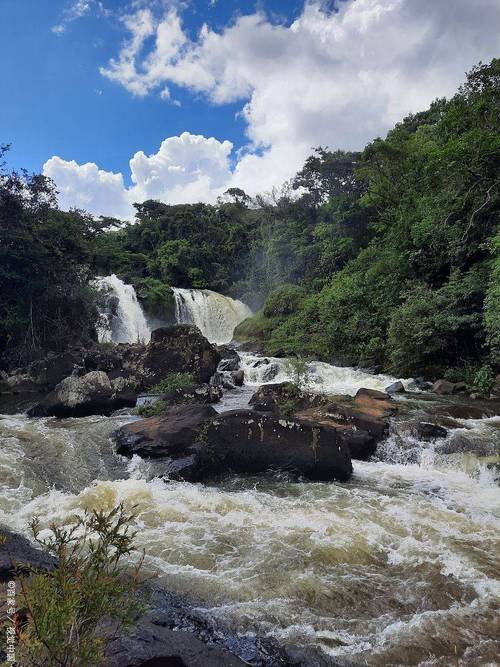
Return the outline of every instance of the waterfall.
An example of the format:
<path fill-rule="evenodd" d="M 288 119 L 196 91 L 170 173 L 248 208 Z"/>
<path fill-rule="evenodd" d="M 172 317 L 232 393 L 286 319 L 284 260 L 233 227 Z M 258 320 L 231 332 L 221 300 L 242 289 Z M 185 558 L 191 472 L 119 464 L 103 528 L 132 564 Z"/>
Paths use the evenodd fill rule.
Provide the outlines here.
<path fill-rule="evenodd" d="M 98 333 L 101 342 L 129 343 L 146 343 L 150 341 L 151 333 L 143 311 L 139 303 L 133 286 L 126 284 L 114 274 L 104 277 L 98 277 L 95 281 L 96 287 L 105 294 L 106 298 L 105 308 L 102 314 L 102 325 Z"/>
<path fill-rule="evenodd" d="M 210 342 L 217 344 L 228 344 L 232 339 L 234 330 L 239 323 L 252 315 L 251 309 L 242 302 L 209 290 L 173 288 L 176 305 L 176 319 L 178 323 L 194 324 Z"/>

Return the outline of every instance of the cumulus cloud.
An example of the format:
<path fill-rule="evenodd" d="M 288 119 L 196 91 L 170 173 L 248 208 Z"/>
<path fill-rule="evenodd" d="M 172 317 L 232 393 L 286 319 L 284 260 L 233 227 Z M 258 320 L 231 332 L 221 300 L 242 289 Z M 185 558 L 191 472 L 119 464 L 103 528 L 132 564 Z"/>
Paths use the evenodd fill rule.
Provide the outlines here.
<path fill-rule="evenodd" d="M 251 193 L 280 184 L 293 175 L 314 146 L 356 149 L 387 130 L 407 113 L 426 108 L 434 98 L 451 95 L 463 79 L 466 71 L 479 60 L 487 61 L 499 53 L 500 41 L 500 3 L 496 0 L 453 0 L 338 0 L 333 11 L 331 2 L 307 0 L 298 19 L 290 23 L 275 24 L 263 11 L 240 17 L 219 31 L 205 24 L 193 40 L 183 26 L 180 10 L 171 4 L 159 15 L 147 3 L 123 19 L 128 36 L 119 53 L 101 70 L 102 75 L 124 86 L 133 95 L 159 94 L 168 101 L 170 83 L 205 96 L 212 105 L 241 102 L 241 114 L 246 123 L 248 143 L 238 159 L 228 182 Z M 213 176 L 207 170 L 190 184 L 189 195 L 213 193 L 219 161 L 203 167 L 216 169 Z M 188 193 L 187 185 L 169 184 L 162 189 L 159 182 L 171 174 L 167 171 L 156 170 L 154 192 Z M 205 141 L 188 149 L 206 148 Z M 147 163 L 155 170 L 155 159 Z"/>
<path fill-rule="evenodd" d="M 134 214 L 133 203 L 151 199 L 157 199 L 171 204 L 204 201 L 211 202 L 228 187 L 231 177 L 229 158 L 233 147 L 230 141 L 221 142 L 213 138 L 207 138 L 185 132 L 177 137 L 171 137 L 163 141 L 157 153 L 148 156 L 142 151 L 137 152 L 130 161 L 131 187 L 125 187 L 123 175 L 101 170 L 93 163 L 80 165 L 73 161 L 66 161 L 55 155 L 44 164 L 43 173 L 55 181 L 59 194 L 59 204 L 64 210 L 73 207 L 81 208 L 97 215 L 108 215 L 131 220 Z"/>

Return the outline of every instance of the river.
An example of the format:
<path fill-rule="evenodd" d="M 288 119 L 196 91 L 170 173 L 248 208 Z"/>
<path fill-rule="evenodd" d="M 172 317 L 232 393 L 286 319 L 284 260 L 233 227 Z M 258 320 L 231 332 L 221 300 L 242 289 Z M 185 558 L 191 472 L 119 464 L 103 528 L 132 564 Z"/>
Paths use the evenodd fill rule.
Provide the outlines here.
<path fill-rule="evenodd" d="M 288 647 L 301 647 L 349 665 L 497 665 L 500 652 L 500 489 L 495 475 L 500 449 L 500 407 L 452 398 L 434 398 L 416 393 L 399 398 L 402 417 L 393 421 L 390 434 L 370 462 L 353 461 L 354 473 L 349 483 L 310 483 L 276 473 L 257 477 L 229 477 L 217 486 L 160 480 L 155 464 L 135 456 L 131 461 L 115 454 L 109 434 L 135 417 L 129 416 L 70 419 L 29 419 L 22 414 L 0 416 L 0 522 L 25 534 L 28 521 L 37 514 L 45 528 L 51 521 L 66 522 L 85 508 L 110 509 L 122 501 L 136 513 L 137 550 L 146 549 L 146 566 L 170 590 L 190 597 L 202 614 L 215 618 L 236 633 L 272 636 Z M 308 378 L 315 391 L 353 394 L 361 385 L 381 389 L 393 379 L 312 361 Z M 240 389 L 226 392 L 219 410 L 245 405 L 258 384 L 286 379 L 284 361 L 241 354 L 246 384 Z M 418 440 L 411 432 L 411 418 L 417 416 L 447 426 L 448 436 L 431 443 Z M 183 305 L 195 301 L 183 291 Z M 206 293 L 195 304 L 206 303 Z"/>

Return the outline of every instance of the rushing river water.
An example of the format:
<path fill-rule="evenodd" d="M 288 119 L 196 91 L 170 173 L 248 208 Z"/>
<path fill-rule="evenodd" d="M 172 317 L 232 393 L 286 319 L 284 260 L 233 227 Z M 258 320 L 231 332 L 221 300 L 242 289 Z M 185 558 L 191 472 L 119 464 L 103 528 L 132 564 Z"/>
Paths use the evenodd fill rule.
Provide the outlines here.
<path fill-rule="evenodd" d="M 123 501 L 137 513 L 137 547 L 147 549 L 147 567 L 157 572 L 169 589 L 189 595 L 208 613 L 236 632 L 274 636 L 288 646 L 307 646 L 353 665 L 496 665 L 500 651 L 499 612 L 500 492 L 493 473 L 480 459 L 499 452 L 500 417 L 455 418 L 448 438 L 433 444 L 417 442 L 405 429 L 404 423 L 395 423 L 388 440 L 379 447 L 378 460 L 354 463 L 354 474 L 349 484 L 299 482 L 283 476 L 232 478 L 217 486 L 161 481 L 153 464 L 136 457 L 130 461 L 116 455 L 109 439 L 111 432 L 134 417 L 90 417 L 78 419 L 27 419 L 23 414 L 0 417 L 0 522 L 24 533 L 31 516 L 38 515 L 45 526 L 52 521 L 65 521 L 86 507 L 108 509 Z M 247 386 L 240 392 L 229 392 L 224 399 L 227 408 L 246 402 L 252 390 Z M 412 409 L 443 412 L 442 404 L 421 405 L 417 395 Z M 342 390 L 346 390 L 348 369 L 338 369 Z M 255 382 L 247 356 L 247 382 Z M 351 372 L 350 384 L 361 378 Z"/>

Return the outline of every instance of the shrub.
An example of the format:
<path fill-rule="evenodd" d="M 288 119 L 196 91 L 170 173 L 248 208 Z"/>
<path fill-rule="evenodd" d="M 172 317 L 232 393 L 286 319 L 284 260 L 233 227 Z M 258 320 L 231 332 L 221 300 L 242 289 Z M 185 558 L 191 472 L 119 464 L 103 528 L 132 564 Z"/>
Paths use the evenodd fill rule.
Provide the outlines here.
<path fill-rule="evenodd" d="M 51 524 L 49 537 L 41 539 L 39 519 L 35 518 L 30 525 L 35 541 L 58 559 L 58 565 L 52 572 L 42 574 L 33 572 L 31 576 L 21 575 L 20 580 L 23 602 L 27 610 L 27 623 L 20 635 L 19 656 L 24 664 L 47 665 L 62 667 L 93 667 L 103 663 L 107 638 L 112 638 L 120 628 L 130 625 L 141 609 L 138 592 L 138 575 L 142 561 L 135 567 L 132 576 L 126 576 L 122 559 L 131 553 L 135 533 L 131 531 L 132 515 L 125 513 L 124 506 L 120 505 L 111 511 L 85 511 L 83 517 L 76 517 L 72 527 L 63 527 Z"/>
<path fill-rule="evenodd" d="M 155 416 L 162 416 L 165 412 L 166 408 L 166 404 L 163 400 L 159 400 L 155 402 L 156 403 L 141 406 L 138 410 L 139 415 L 145 418 Z"/>
<path fill-rule="evenodd" d="M 495 383 L 495 377 L 493 372 L 491 366 L 487 365 L 483 365 L 477 372 L 474 377 L 473 384 L 473 389 L 482 396 L 487 397 L 489 396 L 492 390 Z"/>
<path fill-rule="evenodd" d="M 296 357 L 291 357 L 285 361 L 285 366 L 287 373 L 291 376 L 292 382 L 292 386 L 296 388 L 299 392 L 307 387 L 310 381 L 310 377 L 307 360 L 300 356 Z"/>
<path fill-rule="evenodd" d="M 246 319 L 237 326 L 234 332 L 233 336 L 236 341 L 242 342 L 254 339 L 265 340 L 273 328 L 274 324 L 274 321 L 265 317 L 262 311 L 260 311 L 251 317 Z"/>
<path fill-rule="evenodd" d="M 302 287 L 290 284 L 284 284 L 270 293 L 266 300 L 263 311 L 264 316 L 269 318 L 289 315 L 297 311 L 307 294 L 306 290 Z"/>
<path fill-rule="evenodd" d="M 172 373 L 168 375 L 150 389 L 150 392 L 154 394 L 162 394 L 177 390 L 187 389 L 193 385 L 194 380 L 192 375 L 185 373 Z"/>

